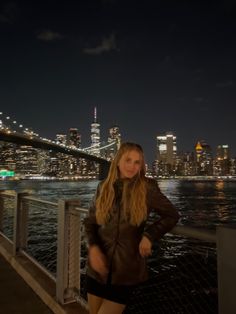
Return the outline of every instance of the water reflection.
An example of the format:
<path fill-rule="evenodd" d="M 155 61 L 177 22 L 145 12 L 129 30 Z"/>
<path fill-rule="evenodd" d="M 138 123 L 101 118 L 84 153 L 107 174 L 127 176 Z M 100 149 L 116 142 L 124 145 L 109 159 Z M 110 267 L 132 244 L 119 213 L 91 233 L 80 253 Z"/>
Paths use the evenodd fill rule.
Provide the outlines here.
<path fill-rule="evenodd" d="M 215 184 L 217 190 L 222 190 L 224 187 L 224 181 L 222 180 L 218 180 L 220 181 L 216 181 Z"/>
<path fill-rule="evenodd" d="M 207 181 L 201 182 L 178 181 L 173 191 L 166 189 L 169 197 L 175 204 L 181 213 L 182 217 L 180 222 L 183 224 L 212 228 L 216 225 L 228 223 L 235 221 L 236 213 L 235 203 L 236 199 L 236 182 L 227 182 L 221 181 L 211 182 Z M 166 188 L 165 183 L 163 188 Z M 160 185 L 161 188 L 162 183 Z"/>
<path fill-rule="evenodd" d="M 175 205 L 179 211 L 181 215 L 180 223 L 191 226 L 212 227 L 219 224 L 235 222 L 236 218 L 236 182 L 232 182 L 218 181 L 214 182 L 206 181 L 199 182 L 193 181 L 188 181 L 172 179 L 173 180 L 160 180 L 159 183 L 160 188 Z M 88 207 L 91 201 L 99 181 L 94 180 L 88 181 L 59 182 L 31 181 L 0 181 L 0 190 L 15 190 L 19 192 L 29 192 L 42 199 L 46 199 L 55 202 L 60 198 L 64 199 L 77 198 L 81 200 L 81 207 Z"/>

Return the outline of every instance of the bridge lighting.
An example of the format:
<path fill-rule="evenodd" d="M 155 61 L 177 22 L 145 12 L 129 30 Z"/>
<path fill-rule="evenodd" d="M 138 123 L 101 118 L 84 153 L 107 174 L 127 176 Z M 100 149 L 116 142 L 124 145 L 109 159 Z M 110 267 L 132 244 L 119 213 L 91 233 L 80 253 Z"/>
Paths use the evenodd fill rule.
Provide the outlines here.
<path fill-rule="evenodd" d="M 24 126 L 21 124 L 18 126 L 21 128 Z"/>
<path fill-rule="evenodd" d="M 8 120 L 11 118 L 8 116 L 5 118 Z"/>
<path fill-rule="evenodd" d="M 13 124 L 16 124 L 18 122 L 14 121 L 13 120 Z"/>

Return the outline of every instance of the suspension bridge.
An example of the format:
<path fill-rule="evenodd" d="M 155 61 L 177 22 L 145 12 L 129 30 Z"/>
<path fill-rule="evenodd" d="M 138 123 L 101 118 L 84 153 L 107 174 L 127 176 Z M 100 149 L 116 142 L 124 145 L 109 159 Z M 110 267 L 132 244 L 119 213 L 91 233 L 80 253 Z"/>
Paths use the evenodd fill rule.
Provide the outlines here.
<path fill-rule="evenodd" d="M 102 178 L 106 175 L 109 168 L 110 162 L 107 158 L 99 156 L 104 151 L 110 149 L 115 148 L 117 144 L 115 140 L 102 146 L 100 143 L 84 148 L 80 148 L 62 143 L 58 141 L 49 139 L 41 136 L 37 133 L 31 128 L 26 127 L 21 123 L 19 123 L 15 120 L 11 119 L 11 117 L 7 116 L 0 112 L 0 141 L 8 142 L 13 143 L 19 145 L 25 145 L 44 150 L 48 150 L 73 156 L 73 157 L 77 158 L 81 158 L 98 163 L 100 166 L 100 178 Z M 98 150 L 99 154 L 97 154 Z"/>

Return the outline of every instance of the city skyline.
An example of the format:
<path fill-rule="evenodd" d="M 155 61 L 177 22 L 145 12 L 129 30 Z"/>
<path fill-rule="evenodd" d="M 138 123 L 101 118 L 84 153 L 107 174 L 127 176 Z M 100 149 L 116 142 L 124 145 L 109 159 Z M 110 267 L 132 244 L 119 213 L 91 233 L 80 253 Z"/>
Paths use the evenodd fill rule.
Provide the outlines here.
<path fill-rule="evenodd" d="M 155 159 L 156 136 L 171 130 L 177 137 L 178 150 L 191 151 L 198 140 L 204 140 L 211 145 L 213 152 L 219 144 L 229 144 L 232 156 L 236 156 L 235 140 L 236 136 L 235 122 L 236 110 L 236 79 L 235 4 L 231 1 L 170 1 L 147 1 L 99 0 L 75 1 L 35 1 L 31 3 L 24 1 L 12 1 L 4 0 L 0 7 L 0 37 L 3 44 L 0 53 L 0 110 L 20 121 L 45 137 L 55 138 L 55 129 L 60 133 L 65 133 L 71 126 L 78 129 L 86 146 L 90 141 L 90 129 L 94 105 L 97 109 L 102 138 L 108 138 L 107 130 L 113 125 L 119 125 L 123 140 L 137 142 L 143 146 L 148 162 Z"/>
<path fill-rule="evenodd" d="M 204 141 L 208 145 L 209 145 L 212 151 L 213 156 L 217 156 L 216 155 L 217 146 L 222 145 L 228 145 L 229 150 L 231 158 L 236 158 L 232 153 L 232 149 L 227 142 L 223 143 L 219 143 L 214 147 L 208 142 L 203 138 L 196 139 L 192 146 L 192 148 L 188 149 L 183 148 L 179 150 L 178 141 L 178 137 L 173 131 L 169 130 L 170 131 L 163 132 L 155 136 L 155 146 L 151 148 L 151 150 L 149 153 L 145 152 L 145 159 L 146 163 L 150 166 L 157 158 L 157 137 L 165 137 L 167 133 L 172 133 L 176 138 L 176 151 L 177 155 L 184 153 L 195 153 L 195 147 L 200 141 Z M 91 137 L 92 133 L 92 129 L 91 128 L 95 121 L 99 126 L 99 130 L 102 125 L 99 120 L 97 116 L 98 115 L 96 106 L 94 107 L 91 116 L 92 116 L 90 125 L 88 125 L 89 135 L 89 139 L 85 142 L 83 139 L 83 135 L 78 128 L 74 127 L 69 127 L 69 129 L 62 132 L 54 132 L 54 135 L 47 139 L 54 141 L 56 141 L 58 135 L 65 135 L 68 142 L 69 141 L 70 135 L 70 130 L 76 129 L 80 137 L 80 143 L 82 149 L 94 145 L 93 141 Z M 25 125 L 20 121 L 13 121 L 15 117 L 11 117 L 0 111 L 0 120 L 8 126 L 13 127 L 13 129 L 17 130 L 23 133 L 23 130 L 32 131 L 42 138 L 42 134 L 38 134 L 34 128 L 29 128 L 29 126 Z M 109 129 L 114 126 L 118 127 L 121 134 L 121 142 L 124 142 L 122 135 L 122 131 L 117 123 L 116 125 L 112 125 L 106 130 L 105 135 L 100 136 L 100 145 L 102 146 L 107 143 L 109 135 Z M 97 117 L 94 120 L 94 113 Z M 14 125 L 13 122 L 17 122 Z M 181 140 L 184 141 L 184 139 Z"/>
<path fill-rule="evenodd" d="M 90 146 L 85 149 L 81 148 L 81 136 L 78 132 L 78 128 L 70 128 L 68 134 L 57 134 L 54 140 L 44 138 L 30 129 L 7 116 L 6 118 L 1 111 L 0 114 L 1 118 L 0 124 L 2 139 L 0 159 L 3 176 L 14 176 L 14 172 L 21 177 L 25 177 L 33 175 L 39 177 L 45 174 L 52 176 L 67 177 L 73 175 L 79 178 L 93 178 L 97 176 L 100 169 L 103 177 L 105 168 L 98 167 L 92 162 L 86 161 L 86 159 L 96 161 L 104 165 L 104 159 L 112 160 L 121 142 L 121 136 L 118 126 L 113 126 L 109 131 L 108 143 L 100 143 L 100 125 L 97 120 L 97 111 L 94 107 L 94 118 L 91 127 L 91 141 Z M 214 155 L 210 145 L 204 141 L 198 141 L 193 152 L 177 152 L 176 137 L 171 131 L 167 133 L 157 137 L 157 143 L 156 158 L 150 163 L 145 159 L 147 166 L 147 176 L 157 177 L 206 176 L 235 176 L 236 170 L 236 158 L 231 158 L 228 145 L 218 145 L 216 154 Z M 5 139 L 13 145 L 4 144 Z M 11 121 L 13 126 L 9 126 Z M 92 155 L 86 155 L 85 152 Z"/>

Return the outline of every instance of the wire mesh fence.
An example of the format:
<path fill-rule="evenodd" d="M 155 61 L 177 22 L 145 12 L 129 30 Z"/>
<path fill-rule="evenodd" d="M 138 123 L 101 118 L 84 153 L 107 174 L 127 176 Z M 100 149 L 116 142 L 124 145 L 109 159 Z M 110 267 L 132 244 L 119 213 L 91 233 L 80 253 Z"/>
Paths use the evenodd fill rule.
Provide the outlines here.
<path fill-rule="evenodd" d="M 14 195 L 10 195 L 4 194 L 4 197 L 2 194 L 0 199 L 1 215 L 1 222 L 0 231 L 8 238 L 13 242 L 14 214 L 15 199 Z"/>
<path fill-rule="evenodd" d="M 135 313 L 140 314 L 160 313 L 167 314 L 181 314 L 194 313 L 198 314 L 209 313 L 216 314 L 218 310 L 217 270 L 217 255 L 215 243 L 211 243 L 192 239 L 185 237 L 168 234 L 160 241 L 154 245 L 152 257 L 148 258 L 149 280 L 136 288 L 131 296 L 130 301 L 124 313 L 129 314 Z M 87 300 L 86 291 L 86 270 L 87 246 L 83 228 L 82 227 L 81 248 L 81 255 L 80 296 L 85 302 Z"/>
<path fill-rule="evenodd" d="M 167 314 L 176 313 L 180 314 L 189 313 L 194 313 L 198 314 L 205 313 L 217 313 L 218 304 L 217 281 L 217 258 L 215 245 L 181 237 L 171 236 L 166 236 L 159 244 L 154 247 L 154 254 L 149 260 L 149 267 L 150 279 L 135 290 L 125 311 L 125 314 L 138 313 L 142 314 L 151 313 L 160 313 Z"/>
<path fill-rule="evenodd" d="M 57 204 L 55 204 L 39 201 L 41 200 L 34 200 L 25 198 L 22 200 L 23 204 L 23 208 L 28 210 L 28 227 L 27 245 L 25 251 L 44 267 L 51 273 L 55 276 L 56 272 L 57 246 Z"/>

